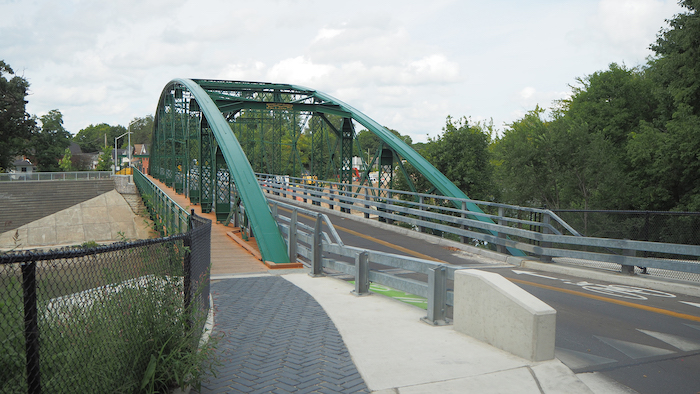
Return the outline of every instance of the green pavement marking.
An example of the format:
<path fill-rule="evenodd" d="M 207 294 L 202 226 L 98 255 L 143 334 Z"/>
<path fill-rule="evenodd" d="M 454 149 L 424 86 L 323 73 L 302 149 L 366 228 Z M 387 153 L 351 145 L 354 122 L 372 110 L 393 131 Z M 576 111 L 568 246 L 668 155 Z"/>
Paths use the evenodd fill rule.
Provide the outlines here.
<path fill-rule="evenodd" d="M 373 283 L 370 283 L 370 291 L 390 297 L 405 303 L 419 307 L 427 310 L 427 298 L 407 293 L 385 286 Z M 348 282 L 354 285 L 355 281 L 350 281 Z"/>

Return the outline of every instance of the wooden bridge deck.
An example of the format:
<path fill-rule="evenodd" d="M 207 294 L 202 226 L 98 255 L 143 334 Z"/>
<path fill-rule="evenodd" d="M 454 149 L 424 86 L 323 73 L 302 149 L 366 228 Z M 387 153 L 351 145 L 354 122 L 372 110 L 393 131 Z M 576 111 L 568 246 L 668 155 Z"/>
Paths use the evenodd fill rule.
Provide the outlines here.
<path fill-rule="evenodd" d="M 256 242 L 253 237 L 247 242 L 245 247 L 236 242 L 228 233 L 235 235 L 237 229 L 216 222 L 216 218 L 214 213 L 202 213 L 200 205 L 191 205 L 189 201 L 184 195 L 178 194 L 174 190 L 158 180 L 150 176 L 148 176 L 151 181 L 159 187 L 181 206 L 188 210 L 194 209 L 196 214 L 212 221 L 211 240 L 211 258 L 212 264 L 211 275 L 237 274 L 267 272 L 269 268 L 260 260 Z M 253 253 L 257 252 L 257 256 Z"/>

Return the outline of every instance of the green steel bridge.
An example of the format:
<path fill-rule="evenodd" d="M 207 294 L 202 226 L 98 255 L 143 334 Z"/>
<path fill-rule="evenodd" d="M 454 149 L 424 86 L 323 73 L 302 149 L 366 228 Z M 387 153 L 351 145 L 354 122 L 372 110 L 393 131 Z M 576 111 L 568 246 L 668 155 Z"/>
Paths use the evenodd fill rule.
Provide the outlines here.
<path fill-rule="evenodd" d="M 368 183 L 371 166 L 363 159 L 357 174 L 352 171 L 353 157 L 363 158 L 366 150 L 357 139 L 356 126 L 360 125 L 376 135 L 382 141 L 370 162 L 378 165 L 380 188 L 392 189 L 396 170 L 403 172 L 412 191 L 416 191 L 403 163 L 410 163 L 433 187 L 432 194 L 465 199 L 469 198 L 425 159 L 394 134 L 366 115 L 347 104 L 320 91 L 295 85 L 249 82 L 179 78 L 169 82 L 162 91 L 156 111 L 149 172 L 154 177 L 188 197 L 192 204 L 200 204 L 203 212 L 215 211 L 217 220 L 227 222 L 240 215 L 245 226 L 249 226 L 256 239 L 264 260 L 276 263 L 288 263 L 287 246 L 270 211 L 265 197 L 256 177 L 256 172 L 304 177 L 311 180 L 333 180 L 342 184 L 339 194 L 352 191 L 354 177 L 359 176 L 360 185 Z M 465 209 L 475 212 L 482 212 L 476 204 L 468 203 Z M 476 216 L 478 220 L 491 221 L 487 218 Z"/>

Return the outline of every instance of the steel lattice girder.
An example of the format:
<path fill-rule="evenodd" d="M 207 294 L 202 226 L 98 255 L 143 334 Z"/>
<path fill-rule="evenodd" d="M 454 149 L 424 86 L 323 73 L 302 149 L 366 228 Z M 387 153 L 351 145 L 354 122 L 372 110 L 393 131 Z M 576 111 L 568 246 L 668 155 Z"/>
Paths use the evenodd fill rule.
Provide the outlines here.
<path fill-rule="evenodd" d="M 205 95 L 212 108 L 207 108 L 206 115 L 208 120 L 216 111 L 218 127 L 233 140 L 226 145 L 235 145 L 240 152 L 236 152 L 244 161 L 251 174 L 245 175 L 245 180 L 254 179 L 252 169 L 222 113 L 234 113 L 247 109 L 273 111 L 277 110 L 284 111 L 307 112 L 335 115 L 355 121 L 380 138 L 384 144 L 412 165 L 444 196 L 468 199 L 466 195 L 424 158 L 399 138 L 375 121 L 351 106 L 331 96 L 319 91 L 296 85 L 232 81 L 175 79 L 174 82 L 184 85 L 194 94 L 201 107 Z M 475 204 L 467 202 L 466 207 L 469 211 L 482 213 L 481 209 Z M 513 255 L 525 255 L 520 250 L 508 248 Z M 479 216 L 473 218 L 492 223 L 490 219 Z M 221 146 L 223 151 L 227 152 L 228 147 Z M 241 192 L 248 187 L 238 187 Z M 255 232 L 255 223 L 251 216 L 252 223 Z M 233 163 L 226 157 L 230 167 Z M 235 176 L 236 185 L 241 185 Z M 243 203 L 249 206 L 242 195 Z M 287 101 L 280 99 L 284 95 Z M 220 137 L 216 134 L 217 142 Z"/>

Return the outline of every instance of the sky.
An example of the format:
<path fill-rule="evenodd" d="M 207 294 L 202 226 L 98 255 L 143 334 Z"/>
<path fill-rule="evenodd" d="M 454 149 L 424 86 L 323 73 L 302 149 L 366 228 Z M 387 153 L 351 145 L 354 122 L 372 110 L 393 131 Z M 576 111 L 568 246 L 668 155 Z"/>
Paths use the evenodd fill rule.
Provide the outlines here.
<path fill-rule="evenodd" d="M 447 116 L 490 122 L 500 131 L 538 105 L 549 109 L 555 100 L 567 98 L 577 79 L 608 68 L 611 62 L 633 67 L 644 64 L 652 52 L 648 49 L 668 20 L 683 10 L 672 0 L 463 0 L 401 1 L 263 0 L 0 0 L 0 57 L 30 83 L 27 112 L 39 116 L 57 108 L 63 115 L 64 127 L 73 134 L 92 124 L 127 125 L 133 118 L 154 114 L 162 88 L 173 78 L 221 79 L 295 84 L 322 91 L 358 109 L 381 124 L 421 142 L 440 136 Z"/>

